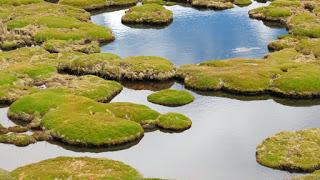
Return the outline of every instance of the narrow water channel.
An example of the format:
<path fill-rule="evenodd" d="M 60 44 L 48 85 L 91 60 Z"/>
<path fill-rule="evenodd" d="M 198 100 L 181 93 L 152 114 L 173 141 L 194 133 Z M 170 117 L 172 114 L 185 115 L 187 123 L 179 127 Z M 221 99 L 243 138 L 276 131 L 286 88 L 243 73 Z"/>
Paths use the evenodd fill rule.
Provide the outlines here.
<path fill-rule="evenodd" d="M 138 144 L 120 149 L 101 149 L 97 150 L 79 149 L 46 142 L 37 143 L 26 147 L 0 144 L 1 159 L 0 168 L 11 170 L 23 165 L 58 156 L 79 156 L 102 157 L 123 161 L 137 169 L 146 177 L 154 177 L 187 180 L 231 179 L 246 180 L 250 179 L 268 180 L 289 178 L 294 175 L 284 171 L 275 170 L 261 166 L 255 160 L 255 148 L 266 137 L 284 130 L 295 130 L 312 127 L 320 127 L 320 106 L 318 101 L 290 101 L 279 99 L 274 100 L 269 97 L 262 98 L 226 97 L 222 94 L 205 94 L 192 92 L 196 98 L 193 103 L 180 107 L 165 107 L 149 103 L 146 98 L 153 91 L 143 90 L 144 86 L 130 83 L 119 95 L 114 98 L 112 102 L 123 101 L 144 104 L 160 112 L 180 112 L 190 117 L 193 121 L 192 128 L 182 133 L 165 133 L 160 131 L 148 132 Z M 120 20 L 123 10 L 99 14 L 92 17 L 93 22 L 111 27 L 116 37 L 114 42 L 103 47 L 103 52 L 112 52 L 122 56 L 137 55 L 158 55 L 170 59 L 177 65 L 189 63 L 195 63 L 203 60 L 236 57 L 261 57 L 267 53 L 266 44 L 279 35 L 286 33 L 284 29 L 266 27 L 262 22 L 249 19 L 247 13 L 248 9 L 262 5 L 255 3 L 247 8 L 236 8 L 225 11 L 200 11 L 187 7 L 177 6 L 169 7 L 174 13 L 174 20 L 171 25 L 163 29 L 135 29 L 122 25 Z M 6 126 L 12 125 L 6 116 L 7 108 L 0 108 L 0 122 Z M 159 87 L 165 88 L 184 89 L 183 85 L 173 82 Z"/>

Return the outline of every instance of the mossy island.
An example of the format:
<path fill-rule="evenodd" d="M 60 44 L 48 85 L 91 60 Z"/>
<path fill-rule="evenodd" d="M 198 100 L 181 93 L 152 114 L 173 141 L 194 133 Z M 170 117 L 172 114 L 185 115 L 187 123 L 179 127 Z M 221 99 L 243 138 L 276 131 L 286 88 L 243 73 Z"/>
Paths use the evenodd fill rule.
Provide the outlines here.
<path fill-rule="evenodd" d="M 193 102 L 194 98 L 192 94 L 187 91 L 182 90 L 166 89 L 151 94 L 147 97 L 148 101 L 153 103 L 162 105 L 167 106 L 171 106 L 173 107 L 185 105 L 190 103 Z"/>
<path fill-rule="evenodd" d="M 152 3 L 148 3 L 143 5 L 133 7 L 126 11 L 124 16 L 122 18 L 122 23 L 127 24 L 138 24 L 157 25 L 167 25 L 171 23 L 173 19 L 173 13 L 169 10 L 168 10 L 164 7 L 158 4 Z"/>
<path fill-rule="evenodd" d="M 77 157 L 59 157 L 55 158 L 46 160 L 20 167 L 16 169 L 9 173 L 6 172 L 5 177 L 10 177 L 13 179 L 52 179 L 70 179 L 68 178 L 77 179 L 126 179 L 130 180 L 143 179 L 145 178 L 136 170 L 128 165 L 121 162 L 103 158 Z"/>

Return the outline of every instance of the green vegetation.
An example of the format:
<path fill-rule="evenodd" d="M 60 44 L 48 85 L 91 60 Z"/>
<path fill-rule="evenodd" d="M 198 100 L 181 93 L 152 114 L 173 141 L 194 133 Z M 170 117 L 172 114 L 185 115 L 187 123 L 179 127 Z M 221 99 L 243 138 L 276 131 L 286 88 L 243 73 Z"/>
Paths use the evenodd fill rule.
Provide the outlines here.
<path fill-rule="evenodd" d="M 177 3 L 163 0 L 143 0 L 142 3 L 145 4 L 156 4 L 170 6 L 177 5 L 175 4 Z"/>
<path fill-rule="evenodd" d="M 308 129 L 292 132 L 281 132 L 275 135 L 264 140 L 257 148 L 256 157 L 258 162 L 262 165 L 278 169 L 283 169 L 293 171 L 297 171 L 312 172 L 318 169 L 320 164 L 320 154 L 318 153 L 320 149 L 320 128 L 315 128 L 313 129 Z"/>
<path fill-rule="evenodd" d="M 11 173 L 5 170 L 1 169 L 0 170 L 0 180 L 13 180 L 12 176 L 9 174 Z"/>
<path fill-rule="evenodd" d="M 168 60 L 160 57 L 148 56 L 144 56 L 128 57 L 124 59 L 112 54 L 106 53 L 100 53 L 98 54 L 94 54 L 78 56 L 71 56 L 67 58 L 59 64 L 59 70 L 75 74 L 91 74 L 100 76 L 105 78 L 112 79 L 118 79 L 141 80 L 164 80 L 172 78 L 175 76 L 175 68 L 173 64 Z"/>
<path fill-rule="evenodd" d="M 173 17 L 173 13 L 165 8 L 158 4 L 148 4 L 150 3 L 139 6 L 136 6 L 131 8 L 125 12 L 125 14 L 122 18 L 122 22 L 128 24 L 145 24 L 164 25 L 168 24 L 172 21 Z"/>
<path fill-rule="evenodd" d="M 292 178 L 291 180 L 318 180 L 320 177 L 320 172 L 319 170 L 314 172 L 313 173 L 302 176 Z"/>
<path fill-rule="evenodd" d="M 154 123 L 157 118 L 159 117 L 160 113 L 159 113 L 144 105 L 137 104 L 125 102 L 115 102 L 117 103 L 113 103 L 107 104 L 108 109 L 117 117 L 129 120 L 134 121 L 142 125 L 146 125 Z"/>
<path fill-rule="evenodd" d="M 75 41 L 57 40 L 49 40 L 43 43 L 43 48 L 50 52 L 54 53 L 69 52 L 75 51 L 89 54 L 94 53 L 98 53 L 100 52 L 100 48 L 98 42 L 94 41 L 87 43 L 83 41 Z"/>
<path fill-rule="evenodd" d="M 57 157 L 59 158 L 50 159 L 46 160 L 36 163 L 28 165 L 16 169 L 10 174 L 16 179 L 20 179 L 22 178 L 26 180 L 39 179 L 70 179 L 70 178 L 78 180 L 83 179 L 126 179 L 130 180 L 143 179 L 139 172 L 127 165 L 121 162 L 107 159 L 100 159 L 85 157 Z"/>
<path fill-rule="evenodd" d="M 87 10 L 92 10 L 101 9 L 109 7 L 121 7 L 132 6 L 136 4 L 137 4 L 137 0 L 60 0 L 59 3 L 59 4 L 63 4 L 68 5 Z"/>
<path fill-rule="evenodd" d="M 194 98 L 191 93 L 188 92 L 183 90 L 179 90 L 167 89 L 166 90 L 162 90 L 158 92 L 152 94 L 148 96 L 148 101 L 158 104 L 166 106 L 180 106 L 191 103 L 194 99 Z"/>
<path fill-rule="evenodd" d="M 42 121 L 42 125 L 45 129 L 50 130 L 51 134 L 56 138 L 71 145 L 90 146 L 104 146 L 117 145 L 133 141 L 142 137 L 143 135 L 143 130 L 141 126 L 135 122 L 113 117 L 112 113 L 108 110 L 106 105 L 98 103 L 89 99 L 74 96 L 69 98 L 73 100 L 70 102 L 66 102 L 58 106 L 57 108 L 46 113 Z"/>
<path fill-rule="evenodd" d="M 90 14 L 83 10 L 67 6 L 44 2 L 29 4 L 22 6 L 3 6 L 1 9 L 1 13 L 0 20 L 5 23 L 3 24 L 5 32 L 0 42 L 0 46 L 4 49 L 11 49 L 23 46 L 37 45 L 37 44 L 42 43 L 48 40 L 82 41 L 80 42 L 81 47 L 77 46 L 72 42 L 70 46 L 75 46 L 76 50 L 88 51 L 92 51 L 96 52 L 97 47 L 92 46 L 91 41 L 97 41 L 102 43 L 114 40 L 111 30 L 105 27 L 96 25 L 90 22 Z M 54 46 L 68 46 L 63 44 L 62 42 L 59 43 L 55 42 Z M 89 42 L 88 47 L 85 46 L 85 42 Z"/>
<path fill-rule="evenodd" d="M 235 0 L 233 3 L 239 6 L 247 6 L 253 3 L 252 2 L 251 0 Z"/>
<path fill-rule="evenodd" d="M 319 71 L 320 66 L 313 62 L 300 60 L 300 54 L 293 49 L 285 49 L 278 52 L 269 54 L 264 60 L 244 59 L 235 59 L 219 61 L 215 60 L 204 62 L 197 65 L 183 65 L 178 71 L 177 75 L 184 80 L 185 85 L 191 88 L 202 90 L 219 90 L 239 94 L 269 94 L 295 98 L 310 98 L 320 96 Z"/>
<path fill-rule="evenodd" d="M 231 2 L 220 0 L 192 0 L 191 3 L 192 6 L 202 8 L 207 8 L 217 10 L 221 10 L 233 8 L 234 6 Z"/>
<path fill-rule="evenodd" d="M 30 4 L 43 2 L 43 0 L 0 0 L 0 4 L 3 5 L 11 5 L 16 6 Z"/>
<path fill-rule="evenodd" d="M 27 145 L 35 143 L 36 141 L 33 137 L 26 134 L 9 133 L 11 134 L 6 134 L 0 135 L 0 143 L 13 144 L 17 146 L 27 146 Z"/>
<path fill-rule="evenodd" d="M 157 126 L 161 128 L 166 130 L 181 131 L 185 130 L 190 128 L 192 124 L 191 120 L 187 117 L 181 114 L 177 113 L 168 113 L 166 114 L 160 115 L 160 117 L 158 119 Z"/>

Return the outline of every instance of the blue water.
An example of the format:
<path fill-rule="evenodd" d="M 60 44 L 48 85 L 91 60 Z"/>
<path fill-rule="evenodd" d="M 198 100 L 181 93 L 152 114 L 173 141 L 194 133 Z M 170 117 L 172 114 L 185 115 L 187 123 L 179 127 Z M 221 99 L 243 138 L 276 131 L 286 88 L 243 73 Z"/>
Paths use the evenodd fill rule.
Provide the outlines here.
<path fill-rule="evenodd" d="M 111 52 L 119 55 L 123 57 L 138 55 L 152 55 L 161 56 L 169 59 L 178 65 L 190 63 L 197 63 L 205 60 L 230 58 L 237 57 L 262 57 L 268 52 L 267 48 L 267 44 L 278 36 L 287 33 L 284 28 L 274 28 L 266 26 L 260 21 L 248 18 L 248 10 L 254 8 L 267 4 L 253 3 L 251 6 L 243 8 L 235 8 L 223 11 L 200 11 L 191 7 L 173 6 L 167 8 L 173 11 L 174 17 L 173 23 L 166 27 L 161 29 L 155 29 L 149 28 L 145 29 L 131 28 L 121 23 L 121 18 L 125 10 L 104 13 L 92 16 L 92 21 L 98 24 L 106 26 L 111 28 L 116 38 L 115 41 L 102 47 L 102 52 Z"/>

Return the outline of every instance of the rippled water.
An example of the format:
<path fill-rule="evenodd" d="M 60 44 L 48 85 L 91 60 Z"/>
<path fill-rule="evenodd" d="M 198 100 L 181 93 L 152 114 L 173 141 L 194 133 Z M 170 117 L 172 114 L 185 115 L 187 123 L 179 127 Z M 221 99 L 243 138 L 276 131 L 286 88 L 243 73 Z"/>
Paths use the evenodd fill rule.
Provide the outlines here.
<path fill-rule="evenodd" d="M 252 97 L 248 98 L 233 96 L 217 93 L 208 94 L 192 92 L 196 98 L 193 103 L 180 107 L 165 107 L 149 103 L 146 98 L 152 91 L 143 89 L 147 86 L 137 83 L 127 83 L 125 88 L 113 101 L 125 101 L 145 104 L 162 113 L 173 111 L 182 113 L 190 117 L 193 121 L 192 128 L 182 133 L 166 133 L 158 131 L 146 133 L 144 137 L 138 144 L 120 149 L 80 149 L 42 142 L 25 147 L 18 147 L 0 144 L 0 168 L 11 170 L 23 165 L 58 156 L 84 156 L 109 158 L 122 161 L 134 167 L 147 177 L 154 177 L 187 180 L 209 180 L 213 179 L 226 180 L 232 179 L 243 180 L 268 180 L 289 178 L 294 175 L 287 172 L 275 170 L 261 166 L 255 162 L 255 147 L 266 137 L 284 130 L 295 130 L 312 127 L 319 127 L 320 107 L 320 101 L 289 101 L 281 99 L 270 99 L 270 97 Z M 120 19 L 124 10 L 100 14 L 92 17 L 93 21 L 99 24 L 104 24 L 111 27 L 117 38 L 114 42 L 103 47 L 104 52 L 113 52 L 122 56 L 137 55 L 159 55 L 171 59 L 177 64 L 194 63 L 200 60 L 225 58 L 237 56 L 260 57 L 267 52 L 266 44 L 280 34 L 286 33 L 284 29 L 275 29 L 264 26 L 260 21 L 250 20 L 247 15 L 248 8 L 252 8 L 261 5 L 256 3 L 249 7 L 216 12 L 212 11 L 199 11 L 188 7 L 176 6 L 168 7 L 174 11 L 175 20 L 169 27 L 162 29 L 132 29 L 121 24 Z M 156 90 L 162 88 L 184 89 L 183 85 L 173 82 L 167 82 L 163 84 L 151 84 L 148 89 Z M 13 125 L 5 116 L 7 108 L 1 108 L 0 113 L 0 122 L 6 126 Z"/>
<path fill-rule="evenodd" d="M 248 18 L 248 10 L 266 4 L 255 3 L 250 6 L 242 8 L 235 8 L 223 11 L 201 11 L 188 7 L 176 6 L 166 7 L 173 11 L 174 17 L 173 23 L 162 29 L 134 29 L 124 25 L 121 22 L 121 18 L 125 11 L 123 10 L 99 14 L 92 17 L 92 21 L 98 24 L 110 27 L 115 35 L 116 40 L 110 44 L 103 46 L 102 49 L 105 52 L 111 52 L 119 55 L 123 57 L 135 55 L 155 55 L 165 57 L 171 60 L 177 65 L 200 62 L 204 60 L 217 59 L 222 59 L 236 57 L 261 57 L 267 53 L 267 44 L 278 36 L 287 32 L 284 28 L 273 28 L 265 26 L 261 21 L 255 20 Z"/>

